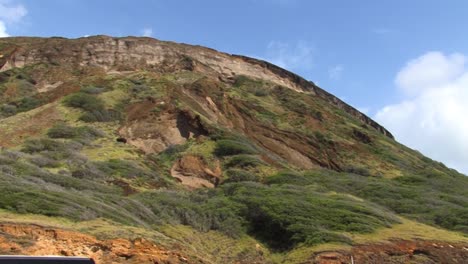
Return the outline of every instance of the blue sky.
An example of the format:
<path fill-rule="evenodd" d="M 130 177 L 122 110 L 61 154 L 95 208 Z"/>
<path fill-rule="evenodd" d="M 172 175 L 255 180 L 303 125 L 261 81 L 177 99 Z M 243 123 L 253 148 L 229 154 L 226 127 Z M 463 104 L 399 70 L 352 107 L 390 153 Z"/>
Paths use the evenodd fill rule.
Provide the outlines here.
<path fill-rule="evenodd" d="M 402 0 L 382 1 L 360 0 L 353 1 L 341 0 L 316 1 L 298 0 L 245 0 L 229 1 L 201 0 L 197 1 L 167 0 L 140 1 L 120 0 L 107 1 L 85 0 L 0 0 L 0 35 L 59 36 L 74 38 L 89 35 L 103 34 L 115 36 L 134 36 L 149 35 L 158 39 L 202 45 L 226 52 L 261 58 L 282 66 L 305 77 L 386 125 L 400 141 L 460 170 L 468 171 L 468 140 L 461 132 L 465 127 L 462 121 L 467 121 L 468 107 L 460 106 L 447 112 L 447 105 L 458 103 L 467 93 L 462 78 L 466 72 L 465 57 L 468 53 L 468 36 L 466 29 L 468 22 L 468 1 Z M 445 92 L 436 98 L 448 97 L 443 104 L 427 98 L 435 91 Z M 434 144 L 453 145 L 453 149 L 449 149 L 442 155 L 437 147 L 427 147 Z M 460 88 L 455 91 L 448 89 L 455 85 Z M 444 133 L 444 129 L 452 129 L 451 134 Z M 460 141 L 447 141 L 456 138 Z"/>

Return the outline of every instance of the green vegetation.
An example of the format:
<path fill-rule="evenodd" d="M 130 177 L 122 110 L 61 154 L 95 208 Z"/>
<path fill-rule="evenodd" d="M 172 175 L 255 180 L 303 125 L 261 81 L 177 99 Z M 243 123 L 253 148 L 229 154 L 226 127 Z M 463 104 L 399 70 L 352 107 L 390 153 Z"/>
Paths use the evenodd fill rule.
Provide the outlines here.
<path fill-rule="evenodd" d="M 466 221 L 468 212 L 468 202 L 465 179 L 460 176 L 456 177 L 444 175 L 435 176 L 425 175 L 402 176 L 392 179 L 387 179 L 372 177 L 368 177 L 356 174 L 338 173 L 326 170 L 303 173 L 281 173 L 267 180 L 267 184 L 293 184 L 299 186 L 316 186 L 320 191 L 325 192 L 331 191 L 341 193 L 349 193 L 388 208 L 399 214 L 427 224 L 436 225 L 449 229 L 467 233 L 468 225 Z"/>
<path fill-rule="evenodd" d="M 241 155 L 236 155 L 231 157 L 226 163 L 225 166 L 229 168 L 230 167 L 238 167 L 242 168 L 255 167 L 261 164 L 265 164 L 257 157 L 252 155 L 240 154 Z"/>
<path fill-rule="evenodd" d="M 248 181 L 255 182 L 259 182 L 261 178 L 257 175 L 253 173 L 244 170 L 234 169 L 230 169 L 226 171 L 226 176 L 228 177 L 224 182 L 224 183 L 241 182 Z"/>
<path fill-rule="evenodd" d="M 221 242 L 246 243 L 234 250 L 237 255 L 225 263 L 230 263 L 255 252 L 257 243 L 264 253 L 280 256 L 278 262 L 303 262 L 324 245 L 341 248 L 357 243 L 380 242 L 397 237 L 406 239 L 447 237 L 454 241 L 468 235 L 468 178 L 393 141 L 338 107 L 311 93 L 301 93 L 268 81 L 242 76 L 226 81 L 189 70 L 194 61 L 182 57 L 182 70 L 172 73 L 163 71 L 180 65 L 166 65 L 156 71 L 135 71 L 130 73 L 106 74 L 93 68 L 73 69 L 75 73 L 59 91 L 66 95 L 59 105 L 56 100 L 44 107 L 38 107 L 50 101 L 45 93 L 38 93 L 36 81 L 45 76 L 69 73 L 70 69 L 57 65 L 15 69 L 0 73 L 0 118 L 8 117 L 0 126 L 5 135 L 17 134 L 17 140 L 0 139 L 0 170 L 0 213 L 7 211 L 13 214 L 38 214 L 84 226 L 84 222 L 106 222 L 115 235 L 116 229 L 139 230 L 139 234 L 163 232 L 193 248 L 217 248 L 208 254 L 230 251 Z M 190 164 L 178 165 L 188 177 L 197 177 L 200 170 L 218 177 L 215 188 L 189 189 L 171 176 L 175 163 L 188 154 L 198 158 Z M 160 122 L 173 129 L 175 135 L 166 135 L 152 126 Z M 48 117 L 58 122 L 38 126 L 33 119 L 37 116 Z M 182 139 L 178 133 L 188 126 L 192 132 Z M 180 121 L 176 115 L 182 111 L 186 113 Z M 144 135 L 137 136 L 136 129 L 144 130 Z M 215 241 L 200 241 L 195 239 L 220 239 Z M 169 147 L 158 153 L 160 145 Z"/>
<path fill-rule="evenodd" d="M 65 105 L 70 107 L 79 108 L 86 111 L 100 111 L 104 109 L 104 103 L 99 98 L 84 92 L 83 93 L 79 92 L 81 93 L 75 93 L 66 97 L 63 101 Z"/>
<path fill-rule="evenodd" d="M 80 92 L 72 94 L 66 97 L 63 102 L 66 106 L 76 108 L 82 109 L 84 112 L 80 118 L 81 121 L 88 122 L 109 122 L 119 120 L 121 119 L 121 113 L 115 110 L 111 109 L 106 109 L 103 100 L 96 96 L 91 94 L 85 90 L 84 92 Z"/>
<path fill-rule="evenodd" d="M 234 140 L 226 139 L 221 139 L 223 140 L 218 140 L 216 145 L 215 154 L 219 156 L 226 156 L 242 154 L 254 154 L 256 153 L 255 149 L 251 146 L 243 142 Z"/>

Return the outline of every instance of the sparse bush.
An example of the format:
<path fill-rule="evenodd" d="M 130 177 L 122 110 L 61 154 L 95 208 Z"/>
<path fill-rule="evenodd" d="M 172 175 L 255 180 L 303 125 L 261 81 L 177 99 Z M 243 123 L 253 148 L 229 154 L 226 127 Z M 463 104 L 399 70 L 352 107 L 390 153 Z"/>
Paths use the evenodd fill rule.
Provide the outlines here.
<path fill-rule="evenodd" d="M 263 162 L 255 156 L 243 154 L 239 155 L 237 155 L 232 157 L 226 164 L 225 166 L 229 168 L 230 167 L 239 167 L 243 168 L 250 167 L 255 167 L 261 164 L 263 164 Z"/>
<path fill-rule="evenodd" d="M 256 152 L 253 147 L 242 142 L 231 140 L 226 139 L 224 140 L 219 140 L 216 142 L 216 146 L 215 153 L 217 156 L 227 156 L 241 154 L 256 154 Z"/>
<path fill-rule="evenodd" d="M 34 164 L 39 167 L 43 168 L 45 167 L 49 167 L 54 168 L 52 167 L 57 167 L 61 164 L 57 161 L 44 156 L 39 155 L 35 155 L 31 157 L 30 156 L 29 161 L 33 164 Z"/>
<path fill-rule="evenodd" d="M 78 142 L 73 141 L 65 142 L 59 140 L 53 139 L 43 138 L 41 139 L 31 139 L 26 141 L 23 145 L 22 151 L 30 154 L 39 153 L 43 155 L 52 159 L 59 160 L 65 160 L 70 157 L 74 156 L 76 152 L 77 152 L 84 146 Z"/>
<path fill-rule="evenodd" d="M 98 181 L 102 179 L 110 178 L 111 175 L 107 175 L 102 171 L 97 168 L 98 167 L 91 163 L 86 163 L 73 170 L 71 176 L 81 179 L 87 179 L 94 180 Z"/>
<path fill-rule="evenodd" d="M 78 92 L 80 93 L 75 93 L 68 96 L 63 101 L 66 106 L 70 107 L 79 108 L 83 110 L 91 112 L 92 111 L 100 111 L 104 110 L 104 104 L 102 100 L 95 96 L 86 93 Z"/>
<path fill-rule="evenodd" d="M 39 106 L 43 103 L 42 101 L 36 98 L 27 96 L 28 97 L 24 97 L 20 100 L 17 103 L 18 112 L 23 112 L 28 111 L 35 108 Z"/>
<path fill-rule="evenodd" d="M 7 116 L 15 115 L 18 111 L 17 107 L 15 105 L 9 104 L 3 104 L 1 107 L 1 109 L 2 115 Z"/>
<path fill-rule="evenodd" d="M 370 171 L 366 168 L 352 165 L 348 165 L 343 167 L 343 171 L 350 173 L 356 174 L 359 175 L 367 176 L 371 176 L 371 175 Z"/>
<path fill-rule="evenodd" d="M 303 175 L 297 172 L 291 171 L 283 171 L 274 175 L 267 178 L 266 177 L 265 183 L 268 184 L 290 184 L 294 185 L 305 186 L 311 184 L 312 181 Z"/>
<path fill-rule="evenodd" d="M 266 89 L 261 89 L 259 88 L 254 90 L 254 95 L 260 97 L 268 96 L 270 92 L 270 91 Z"/>
<path fill-rule="evenodd" d="M 228 177 L 229 178 L 225 180 L 224 183 L 240 182 L 247 181 L 258 182 L 260 181 L 260 177 L 255 174 L 252 173 L 244 170 L 234 169 L 230 169 L 225 172 Z"/>
<path fill-rule="evenodd" d="M 87 126 L 81 126 L 76 128 L 79 138 L 82 139 L 95 140 L 93 139 L 104 137 L 105 135 L 103 132 L 93 127 Z"/>
<path fill-rule="evenodd" d="M 51 138 L 73 138 L 77 136 L 77 132 L 76 128 L 72 127 L 69 126 L 63 123 L 58 123 L 53 127 L 48 130 L 47 135 Z"/>
<path fill-rule="evenodd" d="M 112 159 L 104 162 L 96 162 L 95 164 L 97 168 L 107 175 L 114 177 L 135 178 L 139 176 L 149 176 L 148 172 L 140 166 L 135 163 L 131 161 L 128 161 L 116 159 Z"/>
<path fill-rule="evenodd" d="M 106 89 L 105 88 L 90 86 L 89 87 L 85 87 L 81 89 L 81 92 L 94 95 L 99 94 L 100 94 L 106 91 Z"/>
<path fill-rule="evenodd" d="M 111 109 L 109 110 L 103 109 L 101 110 L 97 110 L 89 111 L 83 114 L 80 118 L 80 120 L 86 122 L 90 123 L 95 122 L 108 122 L 117 121 L 121 120 L 121 113 Z"/>
<path fill-rule="evenodd" d="M 312 113 L 311 113 L 313 118 L 321 122 L 325 119 L 324 118 L 322 112 L 318 111 L 312 111 Z"/>
<path fill-rule="evenodd" d="M 59 139 L 57 138 L 69 139 L 73 139 L 77 140 L 81 143 L 87 144 L 88 142 L 92 141 L 97 138 L 105 136 L 102 132 L 92 127 L 87 126 L 73 127 L 69 126 L 64 123 L 58 123 L 53 127 L 48 130 L 47 134 L 50 138 Z"/>

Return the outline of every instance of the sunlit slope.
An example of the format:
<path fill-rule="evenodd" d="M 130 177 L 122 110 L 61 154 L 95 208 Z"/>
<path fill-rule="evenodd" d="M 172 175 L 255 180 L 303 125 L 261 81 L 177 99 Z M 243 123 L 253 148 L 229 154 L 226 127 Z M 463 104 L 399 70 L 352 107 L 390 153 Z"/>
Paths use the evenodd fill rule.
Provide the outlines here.
<path fill-rule="evenodd" d="M 42 225 L 49 222 L 57 228 L 67 228 L 96 235 L 92 223 L 106 223 L 99 235 L 132 238 L 117 230 L 149 230 L 152 240 L 167 247 L 178 241 L 181 251 L 213 263 L 247 260 L 261 262 L 300 262 L 327 248 L 350 249 L 353 245 L 400 239 L 411 240 L 418 239 L 465 243 L 468 230 L 468 181 L 466 177 L 396 142 L 384 128 L 317 87 L 292 74 L 268 64 L 241 57 L 233 57 L 202 48 L 149 40 L 141 45 L 128 40 L 128 46 L 135 45 L 137 60 L 116 60 L 134 56 L 125 48 L 112 58 L 102 57 L 106 52 L 99 44 L 105 37 L 75 40 L 55 39 L 1 39 L 0 106 L 0 146 L 0 206 L 13 222 L 36 223 L 21 214 L 45 215 Z M 231 252 L 219 246 L 223 243 L 237 249 Z M 257 73 L 252 76 L 245 69 L 244 64 Z M 81 54 L 82 47 L 86 47 L 88 56 Z"/>

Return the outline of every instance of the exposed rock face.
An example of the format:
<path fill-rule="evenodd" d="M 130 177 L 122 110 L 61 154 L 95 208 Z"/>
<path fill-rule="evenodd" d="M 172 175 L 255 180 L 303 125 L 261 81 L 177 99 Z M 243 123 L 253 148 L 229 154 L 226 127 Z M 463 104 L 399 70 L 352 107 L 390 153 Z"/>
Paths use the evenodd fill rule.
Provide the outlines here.
<path fill-rule="evenodd" d="M 95 237 L 77 232 L 54 228 L 49 228 L 36 225 L 24 224 L 0 223 L 0 254 L 13 255 L 23 254 L 30 255 L 88 256 L 94 259 L 97 264 L 118 263 L 169 263 L 173 264 L 182 263 L 206 263 L 202 259 L 186 256 L 174 250 L 164 248 L 144 239 L 129 240 L 120 238 L 116 239 L 100 240 Z M 414 241 L 396 240 L 396 241 L 378 244 L 357 245 L 349 250 L 320 252 L 313 255 L 310 260 L 302 263 L 327 264 L 372 263 L 387 264 L 420 263 L 434 264 L 441 263 L 465 263 L 468 258 L 468 248 L 466 244 L 419 240 Z M 253 262 L 245 262 L 241 261 L 235 263 L 266 263 L 260 260 Z"/>
<path fill-rule="evenodd" d="M 444 263 L 465 263 L 468 258 L 468 248 L 464 244 L 430 241 L 406 241 L 402 240 L 383 244 L 360 245 L 353 247 L 351 251 L 347 252 L 326 252 L 318 253 L 310 263 L 321 264 L 336 264 L 359 263 L 399 264 L 400 263 L 425 263 L 429 264 Z"/>
<path fill-rule="evenodd" d="M 228 81 L 233 79 L 237 75 L 244 75 L 267 80 L 297 91 L 313 94 L 340 108 L 389 137 L 394 138 L 387 130 L 365 115 L 319 87 L 295 74 L 267 62 L 242 56 L 232 55 L 202 47 L 161 41 L 149 38 L 137 38 L 133 37 L 119 38 L 113 38 L 105 36 L 97 36 L 88 38 L 72 39 L 54 38 L 46 39 L 16 38 L 8 40 L 16 42 L 17 46 L 9 49 L 0 59 L 0 72 L 16 67 L 21 67 L 37 63 L 70 64 L 84 66 L 94 66 L 108 72 L 129 71 L 140 69 L 156 71 L 184 69 L 194 71 L 198 71 Z"/>
<path fill-rule="evenodd" d="M 162 113 L 155 115 L 151 112 L 156 106 L 165 106 L 167 102 L 161 101 L 155 101 L 150 98 L 145 101 L 131 105 L 127 108 L 128 114 L 126 124 L 120 128 L 119 133 L 122 137 L 126 139 L 126 142 L 142 150 L 147 154 L 152 153 L 158 153 L 168 148 L 169 146 L 183 144 L 188 139 L 207 134 L 200 122 L 199 118 L 188 112 L 178 111 L 171 106 Z"/>
<path fill-rule="evenodd" d="M 216 161 L 212 164 L 211 168 L 201 157 L 190 155 L 186 155 L 181 158 L 175 162 L 171 170 L 171 175 L 179 180 L 183 184 L 191 188 L 196 188 L 207 187 L 212 188 L 217 185 L 220 181 L 222 173 L 221 168 L 220 162 Z"/>
<path fill-rule="evenodd" d="M 0 254 L 13 255 L 36 255 L 85 256 L 93 258 L 97 264 L 118 263 L 194 263 L 204 263 L 199 260 L 191 260 L 174 251 L 162 248 L 147 240 L 143 239 L 137 239 L 133 240 L 121 239 L 100 240 L 92 236 L 76 232 L 52 228 L 48 228 L 35 225 L 25 225 L 2 223 L 0 226 Z"/>

